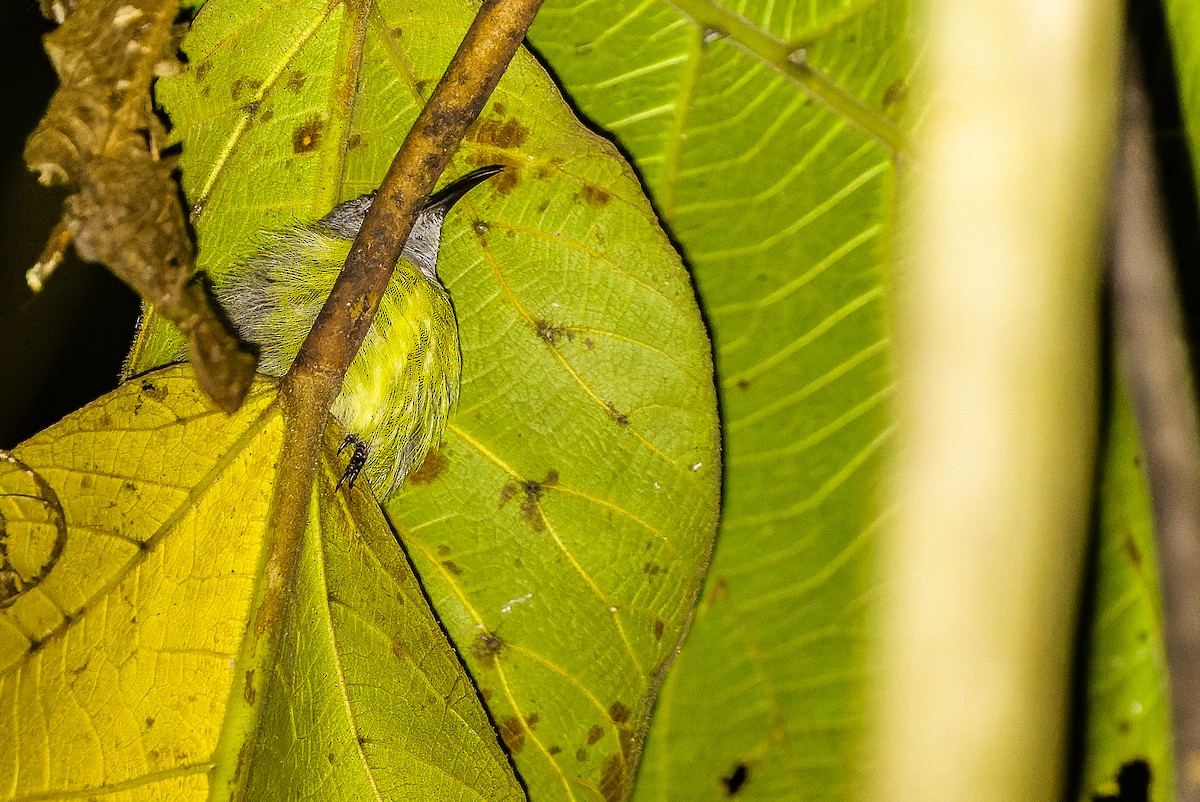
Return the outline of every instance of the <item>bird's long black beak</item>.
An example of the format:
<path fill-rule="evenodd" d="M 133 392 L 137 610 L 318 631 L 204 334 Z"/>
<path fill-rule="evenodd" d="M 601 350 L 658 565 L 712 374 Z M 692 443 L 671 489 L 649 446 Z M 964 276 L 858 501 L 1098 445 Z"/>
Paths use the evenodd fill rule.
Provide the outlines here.
<path fill-rule="evenodd" d="M 431 195 L 423 207 L 425 211 L 436 210 L 444 214 L 460 199 L 474 187 L 491 177 L 501 172 L 504 168 L 500 165 L 489 165 L 477 169 L 459 178 Z"/>

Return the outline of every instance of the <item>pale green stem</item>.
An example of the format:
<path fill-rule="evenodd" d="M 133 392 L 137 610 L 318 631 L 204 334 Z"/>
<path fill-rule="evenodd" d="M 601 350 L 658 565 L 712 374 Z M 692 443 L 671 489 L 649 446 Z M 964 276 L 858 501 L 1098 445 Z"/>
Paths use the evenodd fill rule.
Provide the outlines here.
<path fill-rule="evenodd" d="M 755 26 L 747 19 L 709 0 L 667 0 L 671 4 L 699 25 L 725 36 L 773 69 L 785 75 L 805 89 L 814 98 L 888 148 L 895 155 L 907 149 L 904 136 L 888 119 L 864 105 L 858 98 L 805 61 L 803 48 L 777 38 Z"/>

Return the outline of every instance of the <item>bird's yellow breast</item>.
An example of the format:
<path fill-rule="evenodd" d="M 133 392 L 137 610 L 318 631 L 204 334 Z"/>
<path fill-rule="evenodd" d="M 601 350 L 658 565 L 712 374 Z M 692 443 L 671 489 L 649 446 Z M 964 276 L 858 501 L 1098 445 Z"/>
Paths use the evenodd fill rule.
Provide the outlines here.
<path fill-rule="evenodd" d="M 396 268 L 367 337 L 347 373 L 341 393 L 331 408 L 348 432 L 357 434 L 370 450 L 364 472 L 379 498 L 386 498 L 398 489 L 407 475 L 419 465 L 442 432 L 450 410 L 457 401 L 461 377 L 461 359 L 457 327 L 447 292 L 404 261 Z"/>
<path fill-rule="evenodd" d="M 355 435 L 369 450 L 363 471 L 378 499 L 385 499 L 399 489 L 407 475 L 419 465 L 442 431 L 449 412 L 457 400 L 461 377 L 461 357 L 454 313 L 446 289 L 403 259 L 397 265 L 361 349 L 347 371 L 341 392 L 331 408 L 349 434 Z M 333 285 L 350 248 L 350 241 L 311 227 L 297 227 L 273 234 L 271 244 L 216 288 L 217 295 L 242 337 L 260 348 L 259 372 L 280 377 L 289 369 Z"/>

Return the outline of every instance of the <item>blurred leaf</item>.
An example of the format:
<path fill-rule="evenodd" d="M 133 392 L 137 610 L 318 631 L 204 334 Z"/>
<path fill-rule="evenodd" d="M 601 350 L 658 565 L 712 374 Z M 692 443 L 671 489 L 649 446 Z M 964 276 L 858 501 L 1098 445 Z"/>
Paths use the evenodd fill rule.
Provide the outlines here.
<path fill-rule="evenodd" d="M 548 0 L 530 36 L 581 110 L 626 148 L 651 191 L 655 205 L 693 270 L 713 337 L 723 416 L 726 475 L 723 519 L 716 554 L 690 636 L 658 702 L 635 799 L 841 799 L 856 795 L 862 745 L 875 488 L 890 426 L 890 337 L 884 293 L 893 201 L 895 128 L 908 89 L 903 41 L 907 2 L 754 3 L 730 8 L 703 1 L 597 3 Z"/>
<path fill-rule="evenodd" d="M 1164 0 L 1163 5 L 1167 20 L 1167 26 L 1178 84 L 1179 98 L 1182 120 L 1192 160 L 1193 172 L 1196 183 L 1200 185 L 1200 163 L 1197 159 L 1200 152 L 1200 6 L 1185 0 Z"/>
<path fill-rule="evenodd" d="M 456 310 L 463 344 L 463 393 L 443 442 L 387 509 L 448 632 L 469 666 L 531 795 L 542 798 L 617 799 L 627 794 L 658 683 L 682 636 L 711 546 L 720 473 L 709 345 L 690 282 L 636 181 L 615 150 L 577 123 L 540 67 L 519 53 L 446 177 L 476 165 L 502 163 L 506 171 L 457 205 L 447 218 L 440 267 Z M 190 71 L 160 87 L 183 147 L 184 188 L 194 207 L 200 265 L 213 274 L 232 269 L 262 243 L 260 232 L 321 217 L 334 204 L 375 188 L 474 14 L 468 2 L 427 4 L 230 3 L 208 2 L 185 42 Z M 162 321 L 152 321 L 137 362 L 143 367 L 169 359 L 178 348 Z"/>
<path fill-rule="evenodd" d="M 1079 797 L 1084 800 L 1119 797 L 1120 785 L 1140 786 L 1143 776 L 1150 786 L 1148 800 L 1175 799 L 1169 691 L 1152 509 L 1137 425 L 1125 383 L 1119 375 L 1113 387 L 1100 489 L 1100 515 L 1095 577 L 1095 610 L 1091 623 L 1083 781 Z"/>
<path fill-rule="evenodd" d="M 443 636 L 377 507 L 364 493 L 336 496 L 336 433 L 330 431 L 286 616 L 265 623 L 258 606 L 265 586 L 283 581 L 268 558 L 273 534 L 267 526 L 283 430 L 271 384 L 259 383 L 237 415 L 228 418 L 203 402 L 189 368 L 171 368 L 125 385 L 16 448 L 0 472 L 0 508 L 6 559 L 29 580 L 0 612 L 0 775 L 9 778 L 5 799 L 127 792 L 130 799 L 295 798 L 359 799 L 404 794 L 440 799 L 523 799 L 466 675 Z M 254 650 L 262 626 L 282 627 L 274 654 Z"/>

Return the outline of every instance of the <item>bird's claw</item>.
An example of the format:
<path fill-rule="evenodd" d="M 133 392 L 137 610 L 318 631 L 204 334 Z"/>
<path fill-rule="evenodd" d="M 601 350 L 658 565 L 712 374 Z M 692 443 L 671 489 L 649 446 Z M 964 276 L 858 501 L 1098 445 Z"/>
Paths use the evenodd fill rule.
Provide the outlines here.
<path fill-rule="evenodd" d="M 340 488 L 343 484 L 352 489 L 368 458 L 368 447 L 356 434 L 347 435 L 338 451 L 339 456 L 348 446 L 353 446 L 353 452 L 335 490 Z"/>

